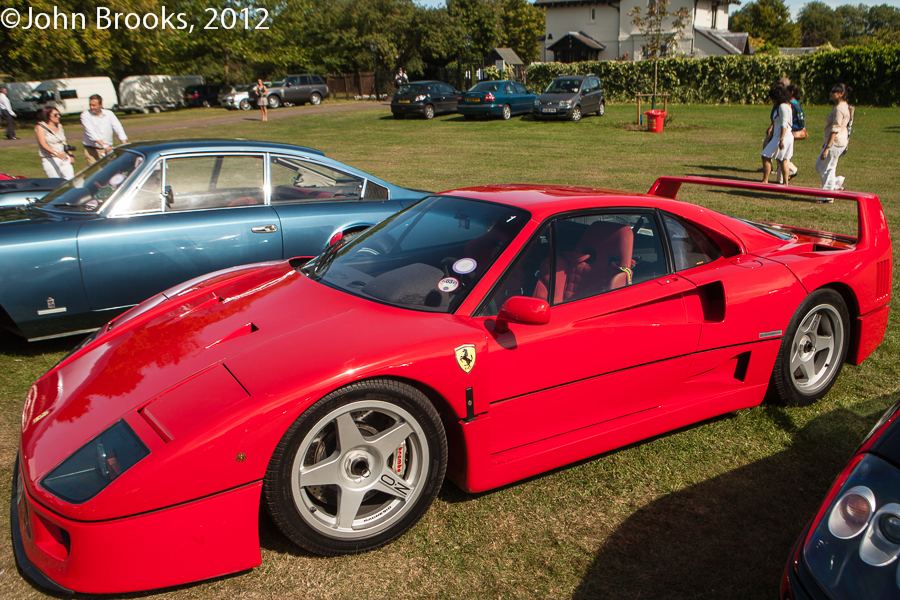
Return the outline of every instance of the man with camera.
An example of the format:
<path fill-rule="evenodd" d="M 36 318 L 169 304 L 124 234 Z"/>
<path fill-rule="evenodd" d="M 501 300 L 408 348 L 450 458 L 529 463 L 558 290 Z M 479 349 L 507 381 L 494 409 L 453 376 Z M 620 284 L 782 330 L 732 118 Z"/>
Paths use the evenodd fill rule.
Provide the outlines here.
<path fill-rule="evenodd" d="M 102 107 L 102 96 L 96 94 L 89 97 L 90 109 L 81 113 L 80 119 L 84 130 L 83 144 L 87 165 L 90 166 L 102 158 L 113 149 L 113 133 L 117 136 L 122 144 L 128 143 L 127 137 L 121 124 L 113 112 Z"/>

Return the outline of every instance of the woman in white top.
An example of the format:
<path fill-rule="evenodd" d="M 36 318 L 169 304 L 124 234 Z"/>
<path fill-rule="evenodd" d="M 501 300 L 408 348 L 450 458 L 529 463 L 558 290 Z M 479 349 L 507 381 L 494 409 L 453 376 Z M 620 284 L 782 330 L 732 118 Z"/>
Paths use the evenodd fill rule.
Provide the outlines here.
<path fill-rule="evenodd" d="M 790 96 L 785 87 L 780 85 L 772 87 L 769 94 L 777 113 L 773 121 L 773 129 L 772 138 L 761 153 L 763 165 L 763 177 L 762 181 L 767 183 L 772 169 L 772 159 L 778 161 L 778 167 L 784 185 L 788 185 L 790 160 L 793 155 L 793 144 L 794 140 L 791 130 L 792 113 L 790 105 Z"/>
<path fill-rule="evenodd" d="M 38 123 L 35 128 L 42 165 L 48 178 L 63 178 L 70 181 L 74 176 L 74 156 L 66 150 L 67 141 L 63 127 L 60 122 L 60 114 L 56 108 L 46 107 L 41 110 Z"/>
<path fill-rule="evenodd" d="M 817 158 L 815 167 L 820 176 L 823 190 L 843 189 L 844 177 L 836 175 L 835 171 L 839 158 L 846 151 L 849 139 L 849 125 L 851 118 L 850 110 L 847 101 L 851 88 L 842 83 L 838 83 L 831 87 L 830 98 L 834 104 L 833 110 L 829 113 L 824 130 L 824 141 L 821 152 Z M 825 203 L 833 203 L 833 199 L 827 198 L 819 198 L 816 202 Z"/>

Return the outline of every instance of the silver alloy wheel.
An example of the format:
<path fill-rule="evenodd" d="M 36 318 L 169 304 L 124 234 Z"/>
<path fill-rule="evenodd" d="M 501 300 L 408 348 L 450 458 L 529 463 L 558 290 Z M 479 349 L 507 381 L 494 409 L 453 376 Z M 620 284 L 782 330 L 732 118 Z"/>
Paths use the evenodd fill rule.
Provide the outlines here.
<path fill-rule="evenodd" d="M 511 109 L 509 105 L 504 105 L 502 108 L 502 116 L 503 120 L 509 120 L 511 117 Z"/>
<path fill-rule="evenodd" d="M 599 116 L 604 116 L 605 112 L 605 102 L 601 102 L 598 109 L 597 114 Z"/>
<path fill-rule="evenodd" d="M 580 121 L 582 117 L 581 106 L 575 106 L 572 110 L 570 118 L 574 122 Z"/>
<path fill-rule="evenodd" d="M 269 108 L 277 109 L 281 104 L 281 100 L 279 96 L 274 94 L 267 97 L 267 104 Z"/>
<path fill-rule="evenodd" d="M 829 384 L 836 374 L 841 360 L 841 351 L 844 346 L 844 325 L 841 315 L 835 307 L 830 304 L 820 304 L 809 310 L 798 327 L 791 342 L 790 359 L 790 371 L 794 385 L 802 394 L 813 395 Z"/>
<path fill-rule="evenodd" d="M 248 99 L 244 99 L 240 101 L 239 107 L 241 110 L 248 111 L 250 110 L 250 103 Z"/>
<path fill-rule="evenodd" d="M 311 104 L 316 105 L 317 105 L 321 104 L 322 100 L 322 99 L 321 95 L 317 93 L 313 93 L 310 98 L 310 100 Z"/>
<path fill-rule="evenodd" d="M 424 115 L 426 119 L 431 119 L 433 118 L 435 114 L 434 107 L 431 105 L 427 105 L 424 110 Z"/>
<path fill-rule="evenodd" d="M 340 406 L 315 423 L 300 444 L 294 458 L 291 473 L 291 491 L 298 514 L 309 526 L 328 537 L 348 540 L 371 537 L 394 526 L 413 508 L 427 483 L 431 458 L 425 432 L 421 424 L 409 412 L 393 403 L 371 399 L 365 399 Z"/>

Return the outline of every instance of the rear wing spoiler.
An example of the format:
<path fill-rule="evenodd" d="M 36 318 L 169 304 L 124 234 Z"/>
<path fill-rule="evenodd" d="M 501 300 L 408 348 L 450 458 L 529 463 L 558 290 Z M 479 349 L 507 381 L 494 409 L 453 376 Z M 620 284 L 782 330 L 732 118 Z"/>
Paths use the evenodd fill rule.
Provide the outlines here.
<path fill-rule="evenodd" d="M 651 187 L 648 194 L 675 200 L 682 185 L 687 184 L 716 187 L 722 187 L 756 191 L 763 193 L 772 193 L 812 197 L 822 197 L 853 201 L 857 203 L 858 232 L 857 237 L 857 246 L 867 246 L 874 235 L 874 229 L 887 226 L 882 206 L 877 195 L 866 193 L 847 191 L 826 190 L 814 188 L 791 186 L 736 180 L 729 180 L 700 177 L 660 177 Z"/>

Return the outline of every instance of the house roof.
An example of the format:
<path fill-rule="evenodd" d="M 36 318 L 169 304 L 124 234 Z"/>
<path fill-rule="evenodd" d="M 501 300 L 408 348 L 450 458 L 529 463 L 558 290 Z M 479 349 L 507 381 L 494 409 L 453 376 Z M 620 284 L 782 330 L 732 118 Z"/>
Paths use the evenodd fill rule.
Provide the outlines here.
<path fill-rule="evenodd" d="M 548 49 L 552 49 L 561 44 L 568 38 L 571 38 L 590 48 L 598 50 L 602 50 L 606 49 L 606 46 L 582 31 L 577 32 L 571 31 L 564 36 L 549 46 Z"/>
<path fill-rule="evenodd" d="M 534 0 L 534 6 L 538 7 L 565 6 L 585 5 L 610 4 L 617 4 L 620 0 Z M 732 2 L 736 0 L 728 0 Z"/>
<path fill-rule="evenodd" d="M 749 34 L 745 32 L 732 32 L 725 30 L 719 30 L 700 27 L 695 27 L 695 32 L 701 36 L 711 41 L 720 47 L 728 54 L 743 54 L 747 53 L 749 46 Z"/>
<path fill-rule="evenodd" d="M 511 48 L 494 48 L 491 53 L 497 55 L 501 59 L 508 64 L 515 65 L 523 65 L 524 63 Z"/>

